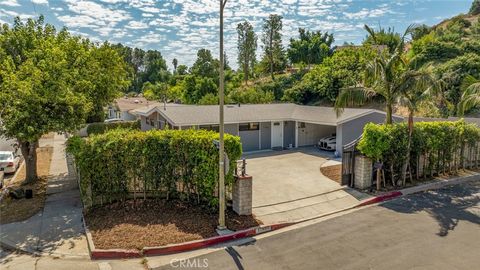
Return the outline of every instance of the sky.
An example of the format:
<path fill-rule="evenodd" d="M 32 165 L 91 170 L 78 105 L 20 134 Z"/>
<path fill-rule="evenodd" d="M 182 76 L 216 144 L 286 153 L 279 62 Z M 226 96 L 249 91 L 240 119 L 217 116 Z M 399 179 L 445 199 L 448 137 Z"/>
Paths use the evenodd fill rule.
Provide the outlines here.
<path fill-rule="evenodd" d="M 65 26 L 74 34 L 83 36 L 99 42 L 107 40 L 112 43 L 121 43 L 133 47 L 159 50 L 166 59 L 170 67 L 173 58 L 177 58 L 179 63 L 190 66 L 195 60 L 197 50 L 203 48 L 210 49 L 218 58 L 219 0 L 0 0 L 0 23 L 12 23 L 15 16 L 25 19 L 44 14 L 46 22 L 60 28 Z M 298 28 L 302 27 L 311 30 L 334 33 L 335 45 L 340 45 L 346 42 L 360 43 L 367 35 L 362 26 L 366 24 L 376 27 L 393 27 L 398 32 L 402 32 L 411 23 L 434 25 L 447 18 L 463 13 L 467 13 L 472 0 L 228 0 L 224 14 L 225 18 L 225 48 L 230 66 L 236 68 L 237 46 L 236 25 L 246 19 L 253 25 L 258 37 L 258 55 L 261 56 L 261 28 L 263 20 L 271 14 L 283 15 L 283 43 L 287 48 L 289 39 L 298 35 Z"/>

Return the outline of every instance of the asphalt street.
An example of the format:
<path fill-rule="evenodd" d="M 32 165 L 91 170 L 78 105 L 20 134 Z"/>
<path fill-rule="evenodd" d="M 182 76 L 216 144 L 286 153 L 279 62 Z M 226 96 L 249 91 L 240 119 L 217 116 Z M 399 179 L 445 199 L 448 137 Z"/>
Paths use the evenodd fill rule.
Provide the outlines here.
<path fill-rule="evenodd" d="M 480 181 L 459 185 L 403 197 L 380 205 L 367 208 L 305 227 L 261 239 L 243 246 L 227 248 L 184 261 L 176 261 L 156 269 L 332 269 L 478 269 L 480 262 Z"/>

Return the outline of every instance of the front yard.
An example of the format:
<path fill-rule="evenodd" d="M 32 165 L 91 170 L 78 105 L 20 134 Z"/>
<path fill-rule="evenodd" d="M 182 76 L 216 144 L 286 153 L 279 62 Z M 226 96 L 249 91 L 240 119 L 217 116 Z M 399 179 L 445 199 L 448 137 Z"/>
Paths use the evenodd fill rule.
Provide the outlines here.
<path fill-rule="evenodd" d="M 85 215 L 87 226 L 93 237 L 95 247 L 101 249 L 113 249 L 117 248 L 132 249 L 141 249 L 145 247 L 151 247 L 186 242 L 216 236 L 217 234 L 215 229 L 218 223 L 218 215 L 216 211 L 209 210 L 201 206 L 196 206 L 180 201 L 148 200 L 144 201 L 138 200 L 136 206 L 133 200 L 123 203 L 118 203 L 93 209 Z M 229 208 L 226 213 L 226 225 L 231 230 L 240 230 L 262 225 L 252 216 L 239 216 Z"/>
<path fill-rule="evenodd" d="M 6 186 L 9 186 L 13 189 L 21 188 L 26 189 L 33 189 L 33 198 L 29 199 L 21 198 L 23 199 L 16 199 L 10 198 L 7 194 L 0 203 L 0 224 L 4 224 L 21 221 L 25 220 L 34 215 L 42 209 L 45 202 L 47 181 L 47 177 L 49 173 L 51 160 L 53 151 L 53 147 L 49 146 L 44 147 L 37 148 L 37 166 L 39 178 L 37 182 L 33 184 L 24 184 L 25 176 L 25 166 L 22 165 L 15 178 L 11 180 Z"/>

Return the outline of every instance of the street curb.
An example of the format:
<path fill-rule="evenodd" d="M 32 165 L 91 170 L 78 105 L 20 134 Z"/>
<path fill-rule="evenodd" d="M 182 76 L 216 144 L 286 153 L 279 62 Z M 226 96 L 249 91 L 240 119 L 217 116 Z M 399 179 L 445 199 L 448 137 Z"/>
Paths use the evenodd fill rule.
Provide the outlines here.
<path fill-rule="evenodd" d="M 373 204 L 378 203 L 385 201 L 390 200 L 403 195 L 404 194 L 400 191 L 394 191 L 370 198 L 360 202 L 359 204 L 354 207 L 360 207 Z"/>
<path fill-rule="evenodd" d="M 356 207 L 360 207 L 378 203 L 394 199 L 395 198 L 425 191 L 430 190 L 439 189 L 449 185 L 459 184 L 470 181 L 480 180 L 480 173 L 473 173 L 475 174 L 464 176 L 459 176 L 454 178 L 432 182 L 417 186 L 406 188 L 401 190 L 393 191 L 380 195 L 367 199 L 359 203 Z"/>
<path fill-rule="evenodd" d="M 280 229 L 297 223 L 293 222 L 288 222 L 286 223 L 282 223 L 264 226 L 255 227 L 239 231 L 233 233 L 190 242 L 183 243 L 157 247 L 146 247 L 142 249 L 142 253 L 144 256 L 148 256 L 165 255 L 175 253 L 184 252 L 207 247 L 226 242 L 254 236 L 268 232 Z"/>

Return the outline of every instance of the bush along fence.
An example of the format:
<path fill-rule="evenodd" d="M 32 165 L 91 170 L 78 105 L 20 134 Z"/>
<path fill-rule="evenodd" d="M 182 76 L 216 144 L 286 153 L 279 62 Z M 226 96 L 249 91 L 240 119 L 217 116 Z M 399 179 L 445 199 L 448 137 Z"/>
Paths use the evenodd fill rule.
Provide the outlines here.
<path fill-rule="evenodd" d="M 218 175 L 218 151 L 214 144 L 214 140 L 218 140 L 218 133 L 202 130 L 152 130 L 147 132 L 117 129 L 83 139 L 78 137 L 72 137 L 67 143 L 67 151 L 73 155 L 80 180 L 80 186 L 84 204 L 87 208 L 97 205 L 134 198 L 158 197 L 167 199 L 176 198 L 215 207 L 218 203 L 217 191 Z M 227 188 L 231 188 L 234 181 L 233 172 L 242 153 L 239 137 L 225 134 L 225 149 L 230 159 L 230 168 L 226 176 L 225 181 Z"/>
<path fill-rule="evenodd" d="M 110 130 L 121 128 L 123 129 L 140 130 L 141 126 L 140 125 L 140 121 L 122 121 L 124 122 L 120 122 L 104 123 L 103 122 L 97 123 L 92 123 L 88 125 L 87 129 L 87 133 L 90 137 L 90 135 L 102 134 Z"/>
<path fill-rule="evenodd" d="M 393 186 L 405 184 L 406 178 L 410 181 L 429 178 L 443 174 L 455 174 L 460 169 L 478 169 L 480 165 L 480 128 L 472 124 L 468 124 L 462 120 L 454 122 L 423 122 L 415 123 L 411 139 L 410 150 L 408 146 L 409 137 L 408 126 L 404 123 L 389 125 L 382 125 L 370 123 L 366 125 L 361 139 L 357 147 L 361 153 L 373 161 L 376 175 L 377 190 L 382 182 L 389 182 Z"/>

